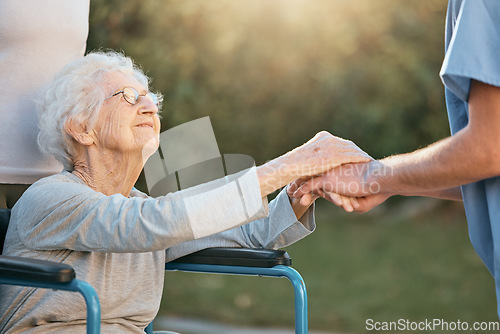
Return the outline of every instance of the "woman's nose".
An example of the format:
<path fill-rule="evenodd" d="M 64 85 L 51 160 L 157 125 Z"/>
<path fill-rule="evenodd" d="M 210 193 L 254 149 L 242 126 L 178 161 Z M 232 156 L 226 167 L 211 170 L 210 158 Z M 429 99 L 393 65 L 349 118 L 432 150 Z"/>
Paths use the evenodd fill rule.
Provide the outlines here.
<path fill-rule="evenodd" d="M 143 114 L 146 113 L 151 113 L 156 114 L 159 112 L 158 107 L 154 100 L 148 95 L 144 95 L 146 96 L 141 96 L 139 102 L 141 105 L 140 109 L 139 107 L 139 112 Z"/>

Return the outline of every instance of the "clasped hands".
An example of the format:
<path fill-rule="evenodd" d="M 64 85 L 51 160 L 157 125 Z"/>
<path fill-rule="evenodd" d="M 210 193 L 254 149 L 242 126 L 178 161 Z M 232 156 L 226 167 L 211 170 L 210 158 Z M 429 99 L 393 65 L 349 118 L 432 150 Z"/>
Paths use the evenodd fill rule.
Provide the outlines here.
<path fill-rule="evenodd" d="M 349 212 L 356 212 L 363 213 L 384 202 L 391 195 L 381 191 L 381 185 L 370 177 L 374 170 L 381 171 L 383 167 L 380 162 L 376 161 L 354 144 L 353 142 L 336 137 L 326 132 L 320 132 L 308 142 L 290 153 L 296 152 L 309 162 L 311 171 L 309 176 L 303 176 L 288 185 L 287 191 L 289 196 L 300 200 L 300 205 L 307 206 L 318 198 L 322 197 Z M 313 146 L 306 149 L 307 145 Z"/>

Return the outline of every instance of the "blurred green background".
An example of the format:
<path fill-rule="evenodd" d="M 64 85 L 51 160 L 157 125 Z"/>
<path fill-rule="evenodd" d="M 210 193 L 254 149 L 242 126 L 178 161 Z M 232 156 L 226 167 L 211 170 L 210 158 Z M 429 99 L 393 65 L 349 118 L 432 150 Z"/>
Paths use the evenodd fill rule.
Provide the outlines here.
<path fill-rule="evenodd" d="M 92 0 L 88 50 L 109 48 L 123 51 L 137 62 L 153 80 L 152 87 L 165 95 L 162 130 L 205 116 L 210 116 L 221 152 L 249 154 L 261 164 L 303 143 L 321 129 L 352 140 L 376 158 L 414 150 L 449 135 L 442 85 L 438 75 L 444 52 L 444 24 L 447 0 Z M 318 230 L 311 236 L 287 249 L 309 286 L 310 328 L 342 332 L 363 332 L 366 318 L 387 321 L 403 318 L 411 320 L 442 318 L 448 321 L 497 320 L 493 281 L 469 244 L 462 204 L 433 200 L 395 198 L 373 212 L 365 215 L 345 214 L 332 205 L 319 201 L 317 212 Z M 161 314 L 189 316 L 230 323 L 284 327 L 293 324 L 291 288 L 286 280 L 259 279 L 168 273 Z"/>

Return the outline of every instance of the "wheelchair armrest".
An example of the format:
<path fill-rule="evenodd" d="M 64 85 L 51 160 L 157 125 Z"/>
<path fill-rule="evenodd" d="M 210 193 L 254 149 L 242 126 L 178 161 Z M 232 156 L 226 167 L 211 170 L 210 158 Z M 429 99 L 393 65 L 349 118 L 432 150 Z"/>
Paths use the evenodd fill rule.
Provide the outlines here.
<path fill-rule="evenodd" d="M 47 261 L 28 258 L 9 256 L 0 256 L 0 278 L 17 279 L 27 281 L 49 283 L 70 283 L 76 276 L 74 270 L 71 266 L 65 264 Z"/>
<path fill-rule="evenodd" d="M 281 250 L 261 249 L 239 248 L 209 248 L 181 257 L 171 262 L 174 263 L 206 264 L 217 265 L 239 266 L 254 267 L 259 267 L 270 268 L 279 265 L 291 266 L 291 259 L 287 252 Z"/>

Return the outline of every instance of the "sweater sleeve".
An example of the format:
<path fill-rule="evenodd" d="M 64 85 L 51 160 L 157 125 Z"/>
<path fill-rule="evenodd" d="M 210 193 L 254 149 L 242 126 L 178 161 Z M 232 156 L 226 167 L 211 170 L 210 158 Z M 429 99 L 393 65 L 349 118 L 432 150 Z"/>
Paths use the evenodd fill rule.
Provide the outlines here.
<path fill-rule="evenodd" d="M 157 198 L 127 198 L 121 195 L 106 196 L 93 190 L 81 182 L 73 174 L 66 173 L 47 178 L 33 185 L 23 196 L 13 210 L 11 221 L 16 224 L 20 239 L 27 248 L 35 250 L 48 250 L 67 249 L 79 251 L 120 252 L 141 252 L 163 250 L 185 241 L 198 239 L 239 226 L 268 215 L 267 200 L 261 198 L 259 184 L 255 167 L 227 177 Z"/>
<path fill-rule="evenodd" d="M 275 249 L 285 247 L 301 239 L 310 234 L 315 230 L 314 205 L 309 208 L 298 221 L 296 217 L 291 205 L 285 188 L 278 195 L 269 205 L 269 216 L 235 228 L 194 241 L 187 241 L 169 248 L 166 251 L 166 262 L 170 261 L 196 251 L 212 247 L 232 247 L 255 248 L 262 248 Z"/>

